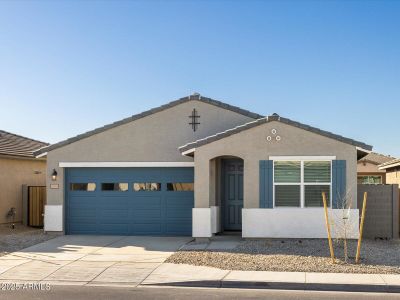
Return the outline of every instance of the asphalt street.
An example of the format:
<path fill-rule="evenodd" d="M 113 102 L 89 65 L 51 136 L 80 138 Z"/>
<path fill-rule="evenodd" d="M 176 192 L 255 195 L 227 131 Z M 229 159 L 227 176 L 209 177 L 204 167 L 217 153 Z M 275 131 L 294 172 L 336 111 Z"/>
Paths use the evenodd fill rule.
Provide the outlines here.
<path fill-rule="evenodd" d="M 165 300 L 170 299 L 205 299 L 209 300 L 214 299 L 272 299 L 276 300 L 313 299 L 361 299 L 366 300 L 371 299 L 400 299 L 400 294 L 368 293 L 342 292 L 297 291 L 271 290 L 243 289 L 225 289 L 217 288 L 211 289 L 207 288 L 164 288 L 144 287 L 132 288 L 120 287 L 76 286 L 51 286 L 49 290 L 44 290 L 40 291 L 36 290 L 0 291 L 0 299 L 28 299 L 32 300 L 41 299 L 72 299 L 76 300 L 105 299 L 119 300 L 120 299 L 138 299 L 142 300 L 151 299 L 161 299 Z"/>

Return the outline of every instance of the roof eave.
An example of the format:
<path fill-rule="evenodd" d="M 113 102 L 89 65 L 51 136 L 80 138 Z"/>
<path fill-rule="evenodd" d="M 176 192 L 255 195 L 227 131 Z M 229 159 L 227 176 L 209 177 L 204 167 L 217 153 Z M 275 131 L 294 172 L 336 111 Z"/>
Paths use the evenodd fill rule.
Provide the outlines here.
<path fill-rule="evenodd" d="M 317 134 L 339 141 L 343 143 L 351 145 L 356 147 L 357 151 L 357 158 L 360 159 L 364 157 L 372 151 L 372 146 L 367 144 L 325 131 L 311 126 L 307 125 L 285 118 L 283 118 L 276 114 L 262 118 L 256 120 L 227 130 L 222 132 L 217 133 L 196 141 L 184 145 L 178 148 L 182 153 L 191 150 L 191 149 L 205 145 L 243 131 L 260 125 L 268 122 L 276 121 L 308 131 Z"/>
<path fill-rule="evenodd" d="M 397 161 L 399 162 L 395 162 L 390 164 L 383 164 L 378 166 L 378 169 L 381 170 L 385 170 L 391 168 L 400 166 L 400 161 Z"/>
<path fill-rule="evenodd" d="M 190 149 L 182 152 L 180 153 L 184 156 L 187 156 L 194 157 L 195 149 L 196 148 L 192 148 Z"/>
<path fill-rule="evenodd" d="M 159 112 L 166 110 L 180 104 L 190 101 L 199 101 L 205 103 L 237 113 L 242 115 L 247 116 L 256 120 L 265 117 L 258 114 L 217 100 L 201 96 L 200 94 L 195 93 L 195 94 L 178 99 L 165 104 L 140 113 L 123 119 L 115 122 L 78 135 L 40 149 L 35 152 L 34 151 L 34 155 L 39 155 L 67 145 L 91 136 L 105 131 L 112 128 L 129 123 L 153 114 Z"/>
<path fill-rule="evenodd" d="M 359 160 L 366 156 L 373 151 L 371 150 L 373 149 L 369 150 L 356 146 L 357 154 L 357 160 Z"/>
<path fill-rule="evenodd" d="M 4 153 L 0 153 L 0 158 L 8 159 L 12 159 L 29 160 L 45 160 L 47 159 L 43 157 L 37 158 L 39 157 L 24 155 L 8 154 Z"/>
<path fill-rule="evenodd" d="M 41 158 L 46 157 L 48 152 L 44 152 L 40 153 L 34 156 L 37 158 Z"/>
<path fill-rule="evenodd" d="M 33 152 L 33 156 L 37 158 L 44 157 L 42 156 L 47 156 L 48 151 L 46 150 L 52 145 L 49 145 L 38 149 L 34 151 Z"/>

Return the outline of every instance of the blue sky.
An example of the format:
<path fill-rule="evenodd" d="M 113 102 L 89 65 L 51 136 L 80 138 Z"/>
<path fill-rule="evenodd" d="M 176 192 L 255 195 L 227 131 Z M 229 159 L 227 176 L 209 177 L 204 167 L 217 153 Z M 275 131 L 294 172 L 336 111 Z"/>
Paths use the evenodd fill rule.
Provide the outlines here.
<path fill-rule="evenodd" d="M 195 92 L 262 114 L 278 113 L 283 116 L 371 144 L 376 151 L 400 157 L 400 1 L 111 1 L 0 1 L 0 129 L 9 131 L 52 143 L 157 106 Z"/>

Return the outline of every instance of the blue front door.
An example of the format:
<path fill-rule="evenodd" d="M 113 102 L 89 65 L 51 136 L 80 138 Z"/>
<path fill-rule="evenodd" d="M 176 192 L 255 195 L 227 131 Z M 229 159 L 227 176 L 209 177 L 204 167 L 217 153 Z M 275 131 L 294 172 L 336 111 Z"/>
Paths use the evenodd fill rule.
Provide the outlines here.
<path fill-rule="evenodd" d="M 125 235 L 192 235 L 192 209 L 194 205 L 193 185 L 194 175 L 193 168 L 70 168 L 65 171 L 66 177 L 65 182 L 66 200 L 65 217 L 67 234 L 102 234 Z"/>
<path fill-rule="evenodd" d="M 243 160 L 237 159 L 225 159 L 222 166 L 223 170 L 223 208 L 224 230 L 242 230 L 242 224 L 241 211 L 243 207 Z"/>

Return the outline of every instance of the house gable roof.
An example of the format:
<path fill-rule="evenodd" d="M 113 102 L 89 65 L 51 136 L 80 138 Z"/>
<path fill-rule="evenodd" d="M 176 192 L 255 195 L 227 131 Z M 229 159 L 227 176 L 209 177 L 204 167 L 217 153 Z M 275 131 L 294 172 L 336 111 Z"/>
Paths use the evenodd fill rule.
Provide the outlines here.
<path fill-rule="evenodd" d="M 189 101 L 199 101 L 205 103 L 237 113 L 254 119 L 258 119 L 264 117 L 264 116 L 243 109 L 220 101 L 205 97 L 204 97 L 197 93 L 195 94 L 175 100 L 166 104 L 149 110 L 129 117 L 104 126 L 87 132 L 68 139 L 51 145 L 38 150 L 34 154 L 37 156 L 43 155 L 47 152 L 64 146 L 99 133 L 103 132 L 108 130 L 134 121 L 145 117 L 165 110 Z"/>
<path fill-rule="evenodd" d="M 380 170 L 382 170 L 395 167 L 400 166 L 400 159 L 393 159 L 378 166 Z"/>
<path fill-rule="evenodd" d="M 299 128 L 304 130 L 337 140 L 341 142 L 349 144 L 358 147 L 367 152 L 372 151 L 372 146 L 352 139 L 348 138 L 314 127 L 304 124 L 285 118 L 281 117 L 277 114 L 274 114 L 242 125 L 236 127 L 196 141 L 187 144 L 178 148 L 182 153 L 189 152 L 193 149 L 213 142 L 238 133 L 260 125 L 274 121 L 276 121 Z"/>
<path fill-rule="evenodd" d="M 358 161 L 361 162 L 366 162 L 371 163 L 376 165 L 380 165 L 387 162 L 391 161 L 395 158 L 394 157 L 388 156 L 381 154 L 373 152 L 370 153 L 360 160 Z"/>
<path fill-rule="evenodd" d="M 34 151 L 42 147 L 49 145 L 48 143 L 43 142 L 32 139 L 18 135 L 2 130 L 0 130 L 0 155 L 3 155 L 17 157 L 34 158 Z"/>

